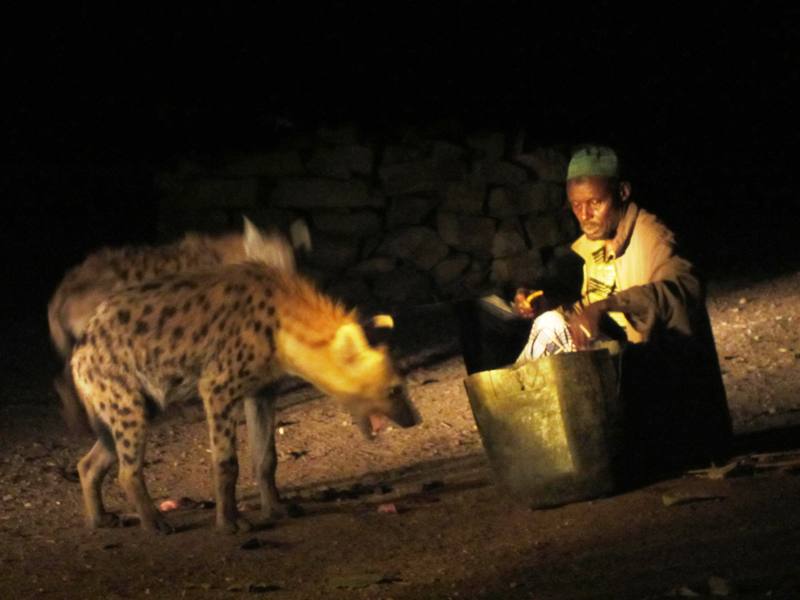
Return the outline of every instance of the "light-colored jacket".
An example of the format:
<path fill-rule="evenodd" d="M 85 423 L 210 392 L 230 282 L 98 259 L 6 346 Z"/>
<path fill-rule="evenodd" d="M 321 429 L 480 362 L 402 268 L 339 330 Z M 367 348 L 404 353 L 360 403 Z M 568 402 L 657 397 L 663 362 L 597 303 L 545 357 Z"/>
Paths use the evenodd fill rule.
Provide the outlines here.
<path fill-rule="evenodd" d="M 608 301 L 611 309 L 624 315 L 626 335 L 631 342 L 648 341 L 656 328 L 664 327 L 685 335 L 692 335 L 694 331 L 695 312 L 705 312 L 703 287 L 690 262 L 678 254 L 674 234 L 652 214 L 628 201 L 614 239 L 610 243 L 616 275 L 616 289 Z M 590 241 L 583 234 L 571 247 L 587 263 L 599 242 Z M 584 265 L 583 296 L 587 293 L 586 267 Z"/>
<path fill-rule="evenodd" d="M 631 412 L 630 422 L 635 424 L 630 434 L 648 441 L 640 446 L 653 454 L 649 460 L 682 465 L 684 460 L 698 464 L 704 461 L 724 459 L 729 451 L 732 427 L 710 322 L 706 308 L 704 288 L 691 263 L 680 255 L 673 233 L 653 215 L 629 202 L 610 246 L 617 280 L 615 291 L 606 300 L 610 310 L 623 313 L 627 321 L 626 334 L 631 342 L 624 350 L 622 365 L 622 393 Z M 582 236 L 573 245 L 573 249 L 587 261 L 591 256 L 589 248 L 597 249 L 598 245 Z M 584 297 L 587 283 L 584 269 Z"/>

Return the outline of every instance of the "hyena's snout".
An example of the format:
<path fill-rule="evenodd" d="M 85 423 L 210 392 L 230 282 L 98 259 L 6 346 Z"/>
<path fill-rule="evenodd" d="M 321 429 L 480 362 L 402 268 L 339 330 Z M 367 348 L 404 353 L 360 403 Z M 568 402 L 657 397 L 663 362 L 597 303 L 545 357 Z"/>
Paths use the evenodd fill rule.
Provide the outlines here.
<path fill-rule="evenodd" d="M 389 395 L 390 409 L 386 416 L 403 428 L 413 427 L 421 422 L 421 418 L 418 411 L 411 401 L 406 388 L 404 385 L 397 385 L 391 389 Z"/>
<path fill-rule="evenodd" d="M 363 434 L 370 439 L 388 427 L 391 421 L 404 428 L 413 427 L 422 421 L 418 411 L 409 398 L 406 388 L 402 385 L 398 385 L 391 388 L 383 401 L 380 409 L 374 409 L 362 415 L 357 422 Z"/>

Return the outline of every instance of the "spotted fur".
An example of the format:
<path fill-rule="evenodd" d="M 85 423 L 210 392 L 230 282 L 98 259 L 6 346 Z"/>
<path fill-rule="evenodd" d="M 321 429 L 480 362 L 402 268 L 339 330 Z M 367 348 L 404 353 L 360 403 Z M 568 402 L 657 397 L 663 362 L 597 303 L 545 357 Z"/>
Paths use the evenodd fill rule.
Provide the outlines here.
<path fill-rule="evenodd" d="M 190 233 L 178 242 L 159 246 L 135 246 L 103 249 L 89 256 L 80 264 L 68 271 L 56 290 L 48 306 L 49 329 L 54 346 L 65 361 L 70 355 L 75 342 L 83 336 L 89 320 L 101 302 L 113 292 L 167 274 L 196 271 L 251 260 L 291 271 L 295 270 L 294 248 L 279 232 L 265 233 L 245 218 L 243 233 L 234 233 L 215 237 Z M 68 366 L 55 380 L 54 385 L 61 399 L 65 417 L 72 430 L 82 430 L 81 415 L 76 412 L 77 401 L 70 378 Z M 310 250 L 310 241 L 307 228 L 301 220 L 292 225 L 292 242 L 295 247 L 303 246 Z"/>
<path fill-rule="evenodd" d="M 99 440 L 78 465 L 89 524 L 95 527 L 111 524 L 114 518 L 104 510 L 100 493 L 102 478 L 118 458 L 120 482 L 146 528 L 164 532 L 170 528 L 151 502 L 144 483 L 143 468 L 148 405 L 162 406 L 199 395 L 206 411 L 214 466 L 218 527 L 232 532 L 250 527 L 236 510 L 235 487 L 238 472 L 234 408 L 241 400 L 252 419 L 255 458 L 263 511 L 270 515 L 281 511 L 275 482 L 274 403 L 265 393 L 268 384 L 284 373 L 298 375 L 341 402 L 364 424 L 374 415 L 385 415 L 403 426 L 412 426 L 418 419 L 385 346 L 371 347 L 355 314 L 318 291 L 302 276 L 251 262 L 208 271 L 162 277 L 113 294 L 98 308 L 73 352 L 71 368 L 76 388 Z"/>

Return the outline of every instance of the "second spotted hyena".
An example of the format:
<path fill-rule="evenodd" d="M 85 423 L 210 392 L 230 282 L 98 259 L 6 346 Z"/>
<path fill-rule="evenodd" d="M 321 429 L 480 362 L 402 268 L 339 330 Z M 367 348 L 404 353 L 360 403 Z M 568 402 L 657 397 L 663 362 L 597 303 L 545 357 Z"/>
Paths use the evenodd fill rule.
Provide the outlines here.
<path fill-rule="evenodd" d="M 83 336 L 90 318 L 102 301 L 115 291 L 167 274 L 196 271 L 249 260 L 260 262 L 288 271 L 295 271 L 294 248 L 303 247 L 310 251 L 310 240 L 307 227 L 301 219 L 291 225 L 291 243 L 279 232 L 264 232 L 245 218 L 243 232 L 214 236 L 190 233 L 178 242 L 157 246 L 132 246 L 117 248 L 105 248 L 90 255 L 81 263 L 68 271 L 54 293 L 48 305 L 48 323 L 53 344 L 64 360 L 68 360 L 75 342 Z M 80 428 L 80 417 L 74 414 L 76 403 L 68 365 L 63 374 L 55 378 L 54 385 L 62 401 L 64 415 L 71 427 Z"/>
<path fill-rule="evenodd" d="M 298 375 L 344 404 L 367 429 L 370 419 L 383 414 L 405 428 L 418 423 L 418 417 L 385 346 L 371 346 L 355 314 L 319 292 L 301 276 L 250 262 L 199 273 L 162 278 L 113 294 L 95 313 L 82 340 L 76 345 L 71 362 L 74 383 L 99 439 L 78 465 L 88 521 L 92 527 L 112 525 L 116 518 L 105 511 L 101 496 L 101 483 L 109 468 L 119 459 L 119 480 L 146 529 L 169 532 L 169 526 L 150 500 L 143 477 L 146 426 L 149 409 L 198 395 L 203 401 L 209 429 L 215 482 L 217 526 L 230 532 L 249 528 L 237 511 L 234 491 L 238 474 L 233 406 L 245 402 L 257 471 L 263 511 L 269 515 L 277 510 L 279 500 L 275 482 L 274 402 L 263 394 L 267 385 L 283 373 Z"/>

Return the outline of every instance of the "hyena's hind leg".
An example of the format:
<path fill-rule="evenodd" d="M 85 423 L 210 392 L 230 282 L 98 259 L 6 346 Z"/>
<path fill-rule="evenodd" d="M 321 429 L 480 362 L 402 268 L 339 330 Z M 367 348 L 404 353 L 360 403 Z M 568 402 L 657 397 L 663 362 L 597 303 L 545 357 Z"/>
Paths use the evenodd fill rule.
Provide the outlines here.
<path fill-rule="evenodd" d="M 117 458 L 113 449 L 109 447 L 110 440 L 104 441 L 101 436 L 92 448 L 78 463 L 78 471 L 83 494 L 87 523 L 91 528 L 110 527 L 119 525 L 119 520 L 116 515 L 105 510 L 101 492 L 103 480 L 111 466 L 116 462 Z"/>
<path fill-rule="evenodd" d="M 277 465 L 277 455 L 275 445 L 275 404 L 272 398 L 261 396 L 245 397 L 245 412 L 253 473 L 259 490 L 262 514 L 267 518 L 279 518 L 286 515 L 286 509 L 282 505 L 277 489 L 275 478 Z"/>
<path fill-rule="evenodd" d="M 233 533 L 250 530 L 253 526 L 239 513 L 236 500 L 236 486 L 239 470 L 239 466 L 236 451 L 236 422 L 233 409 L 237 398 L 232 395 L 231 387 L 223 374 L 218 379 L 205 375 L 199 386 L 200 395 L 203 400 L 209 431 L 212 456 L 216 502 L 216 524 L 218 529 L 227 533 Z"/>
<path fill-rule="evenodd" d="M 146 439 L 146 426 L 144 405 L 144 398 L 137 394 L 128 404 L 128 397 L 120 401 L 112 428 L 116 450 L 119 460 L 119 481 L 129 501 L 135 508 L 139 516 L 142 528 L 153 533 L 173 533 L 174 529 L 155 506 L 145 484 L 143 473 Z"/>

